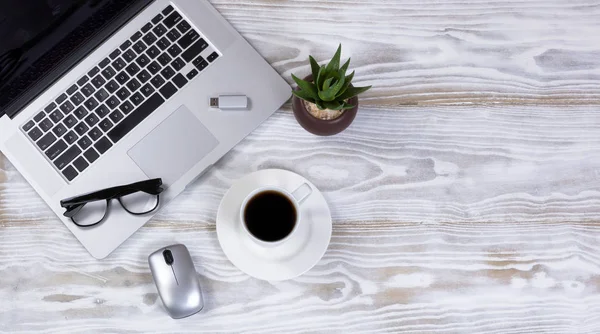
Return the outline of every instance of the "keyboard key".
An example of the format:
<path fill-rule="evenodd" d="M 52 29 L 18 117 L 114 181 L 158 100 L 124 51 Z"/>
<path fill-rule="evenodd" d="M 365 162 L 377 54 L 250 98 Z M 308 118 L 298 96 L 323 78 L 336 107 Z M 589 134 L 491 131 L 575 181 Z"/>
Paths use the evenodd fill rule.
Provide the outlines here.
<path fill-rule="evenodd" d="M 167 50 L 169 54 L 173 57 L 177 57 L 182 51 L 180 47 L 178 45 L 174 44 Z"/>
<path fill-rule="evenodd" d="M 208 61 L 211 62 L 212 62 L 219 57 L 218 53 L 216 52 L 212 52 L 207 58 Z"/>
<path fill-rule="evenodd" d="M 85 75 L 77 81 L 77 85 L 81 86 L 80 87 L 84 85 L 88 80 L 89 82 L 89 77 L 86 75 Z"/>
<path fill-rule="evenodd" d="M 90 148 L 83 154 L 89 163 L 92 163 L 98 159 L 99 155 L 93 148 Z"/>
<path fill-rule="evenodd" d="M 165 52 L 158 57 L 158 61 L 162 66 L 166 66 L 172 59 L 169 55 L 169 54 Z"/>
<path fill-rule="evenodd" d="M 48 133 L 40 139 L 37 143 L 38 147 L 42 150 L 46 150 L 50 145 L 54 143 L 57 139 L 54 134 L 50 133 Z"/>
<path fill-rule="evenodd" d="M 172 12 L 174 8 L 170 5 L 166 7 L 162 12 L 163 15 L 167 15 Z"/>
<path fill-rule="evenodd" d="M 48 131 L 49 130 L 53 127 L 53 124 L 51 120 L 47 118 L 46 118 L 40 122 L 39 125 L 40 129 L 44 132 Z"/>
<path fill-rule="evenodd" d="M 152 30 L 155 35 L 159 37 L 163 35 L 167 32 L 167 30 L 164 25 L 160 24 L 156 25 L 158 26 L 155 26 L 153 30 Z"/>
<path fill-rule="evenodd" d="M 105 132 L 106 132 L 112 128 L 113 127 L 113 123 L 107 118 L 105 118 L 105 119 L 101 121 L 100 125 L 99 125 L 101 129 Z"/>
<path fill-rule="evenodd" d="M 168 99 L 177 92 L 177 88 L 170 82 L 168 82 L 159 90 L 161 94 L 166 98 L 164 99 Z"/>
<path fill-rule="evenodd" d="M 80 92 L 76 92 L 75 94 L 71 96 L 70 101 L 76 106 L 84 102 L 84 97 Z"/>
<path fill-rule="evenodd" d="M 90 111 L 95 110 L 98 105 L 98 101 L 96 101 L 96 99 L 92 97 L 90 97 L 84 104 L 86 108 Z"/>
<path fill-rule="evenodd" d="M 161 75 L 167 80 L 169 80 L 174 74 L 175 76 L 175 72 L 170 66 L 166 65 L 168 66 L 166 67 L 161 71 Z"/>
<path fill-rule="evenodd" d="M 177 12 L 174 12 L 164 19 L 163 23 L 169 28 L 171 28 L 181 21 L 182 19 L 181 15 Z"/>
<path fill-rule="evenodd" d="M 75 85 L 73 85 L 68 89 L 67 90 L 67 94 L 71 95 L 76 92 L 77 92 L 78 88 L 78 86 L 74 84 Z"/>
<path fill-rule="evenodd" d="M 171 66 L 176 70 L 174 71 L 178 71 L 183 68 L 186 64 L 181 58 L 176 58 L 171 64 Z"/>
<path fill-rule="evenodd" d="M 51 120 L 55 123 L 58 123 L 64 116 L 59 110 L 54 110 L 49 116 Z"/>
<path fill-rule="evenodd" d="M 60 140 L 57 142 L 48 149 L 45 153 L 50 160 L 53 160 L 59 155 L 68 147 L 66 143 L 62 140 Z"/>
<path fill-rule="evenodd" d="M 81 90 L 84 94 L 87 97 L 91 96 L 94 93 L 95 89 L 92 85 L 88 83 L 84 86 L 83 86 Z"/>
<path fill-rule="evenodd" d="M 194 60 L 192 64 L 200 71 L 201 71 L 208 66 L 208 62 L 205 60 L 200 56 Z"/>
<path fill-rule="evenodd" d="M 89 128 L 84 122 L 80 122 L 80 123 L 76 125 L 74 129 L 75 129 L 76 133 L 81 136 L 82 135 L 89 130 Z"/>
<path fill-rule="evenodd" d="M 126 135 L 141 122 L 151 114 L 161 105 L 166 101 L 157 93 L 155 93 L 126 117 L 116 126 L 108 133 L 108 136 L 112 141 L 116 143 Z"/>
<path fill-rule="evenodd" d="M 112 94 L 113 93 L 120 87 L 114 80 L 111 80 L 104 86 L 108 92 Z"/>
<path fill-rule="evenodd" d="M 103 88 L 99 90 L 93 96 L 100 102 L 104 101 L 105 99 L 109 97 L 109 96 L 108 92 L 104 89 Z"/>
<path fill-rule="evenodd" d="M 60 106 L 60 109 L 64 112 L 62 113 L 67 114 L 69 113 L 74 109 L 74 105 L 69 101 L 66 101 L 65 103 Z"/>
<path fill-rule="evenodd" d="M 151 23 L 147 23 L 147 24 L 143 26 L 141 30 L 143 32 L 141 33 L 146 33 L 152 28 L 152 24 Z"/>
<path fill-rule="evenodd" d="M 107 66 L 102 72 L 102 74 L 106 80 L 108 80 L 113 77 L 116 73 L 116 72 L 111 66 Z"/>
<path fill-rule="evenodd" d="M 143 34 L 142 33 L 138 31 L 139 32 L 137 32 L 133 35 L 132 35 L 130 39 L 131 39 L 132 42 L 135 42 L 141 38 Z"/>
<path fill-rule="evenodd" d="M 82 136 L 80 140 L 77 142 L 81 149 L 84 150 L 85 150 L 92 145 L 92 140 L 87 136 Z"/>
<path fill-rule="evenodd" d="M 77 123 L 77 119 L 72 115 L 68 115 L 63 122 L 63 124 L 67 126 L 67 128 L 71 128 Z"/>
<path fill-rule="evenodd" d="M 177 43 L 184 49 L 185 49 L 201 37 L 200 36 L 195 30 L 191 30 L 183 36 Z"/>
<path fill-rule="evenodd" d="M 137 90 L 141 85 L 137 79 L 133 78 L 126 84 L 126 85 L 129 90 L 132 91 L 132 92 Z"/>
<path fill-rule="evenodd" d="M 137 56 L 135 52 L 130 49 L 123 54 L 122 58 L 128 62 L 129 62 L 133 61 L 136 57 Z"/>
<path fill-rule="evenodd" d="M 203 39 L 201 38 L 200 40 L 196 42 L 192 45 L 184 52 L 183 51 L 182 58 L 187 62 L 189 62 L 202 52 L 202 51 L 208 47 L 208 46 L 207 42 Z"/>
<path fill-rule="evenodd" d="M 128 40 L 126 41 L 122 44 L 120 46 L 121 51 L 125 51 L 128 47 L 132 45 L 132 42 Z"/>
<path fill-rule="evenodd" d="M 78 149 L 80 148 L 76 146 L 72 146 L 68 149 L 60 156 L 54 161 L 55 166 L 60 170 L 67 166 L 70 162 L 74 160 L 78 155 L 82 153 L 81 149 Z"/>
<path fill-rule="evenodd" d="M 156 25 L 157 24 L 164 18 L 163 15 L 159 14 L 157 14 L 151 21 L 152 23 Z"/>
<path fill-rule="evenodd" d="M 143 41 L 148 45 L 152 45 L 157 39 L 156 34 L 155 36 L 152 32 L 149 32 L 143 37 Z"/>
<path fill-rule="evenodd" d="M 148 65 L 148 69 L 150 72 L 150 73 L 154 75 L 160 71 L 161 67 L 156 61 L 154 61 Z M 43 115 L 42 116 L 43 118 Z"/>
<path fill-rule="evenodd" d="M 57 104 L 53 102 L 52 102 L 44 109 L 46 113 L 48 113 L 55 109 L 57 106 Z"/>
<path fill-rule="evenodd" d="M 26 132 L 30 130 L 30 129 L 34 127 L 35 123 L 33 120 L 31 120 L 28 122 L 24 125 L 23 125 L 22 129 Z"/>
<path fill-rule="evenodd" d="M 177 30 L 175 29 L 171 29 L 167 34 L 167 36 L 171 42 L 174 42 L 181 37 L 181 33 Z"/>
<path fill-rule="evenodd" d="M 147 84 L 143 86 L 140 91 L 144 94 L 145 97 L 147 97 L 151 95 L 154 91 L 154 88 L 149 84 Z"/>
<path fill-rule="evenodd" d="M 90 113 L 85 119 L 86 124 L 90 127 L 92 127 L 99 122 L 99 118 L 94 113 Z"/>
<path fill-rule="evenodd" d="M 74 167 L 73 166 L 69 166 L 63 170 L 62 173 L 68 181 L 72 181 L 78 174 Z"/>
<path fill-rule="evenodd" d="M 163 85 L 165 81 L 160 75 L 156 75 L 151 81 L 152 85 L 156 88 L 158 88 Z"/>
<path fill-rule="evenodd" d="M 103 86 L 104 85 L 106 81 L 105 80 L 101 75 L 98 75 L 92 79 L 92 84 L 96 87 L 94 88 L 99 88 Z"/>
<path fill-rule="evenodd" d="M 44 119 L 45 115 L 44 111 L 39 112 L 36 116 L 33 117 L 34 121 L 39 122 L 43 119 Z"/>
<path fill-rule="evenodd" d="M 193 78 L 199 73 L 198 70 L 194 69 L 192 70 L 186 74 L 187 79 L 190 80 Z"/>
<path fill-rule="evenodd" d="M 171 44 L 171 42 L 164 37 L 163 37 L 157 41 L 156 45 L 163 51 L 167 49 Z"/>
<path fill-rule="evenodd" d="M 139 72 L 140 70 L 140 69 L 136 63 L 131 63 L 126 69 L 127 73 L 131 76 L 132 76 Z"/>
<path fill-rule="evenodd" d="M 110 111 L 110 109 L 104 104 L 102 104 L 94 111 L 96 114 L 100 119 L 105 117 Z"/>
<path fill-rule="evenodd" d="M 89 111 L 82 107 L 78 107 L 74 112 L 73 114 L 77 117 L 78 120 L 82 120 L 88 113 L 88 112 Z"/>
<path fill-rule="evenodd" d="M 114 51 L 109 54 L 110 59 L 113 60 L 114 60 L 121 54 L 121 50 L 117 49 L 114 50 Z"/>
<path fill-rule="evenodd" d="M 100 72 L 100 69 L 97 67 L 92 68 L 87 74 L 89 77 L 93 77 Z"/>
<path fill-rule="evenodd" d="M 143 68 L 144 67 L 150 62 L 150 60 L 146 55 L 142 54 L 136 59 L 136 63 L 141 67 Z"/>
<path fill-rule="evenodd" d="M 116 110 L 109 115 L 110 118 L 115 124 L 119 122 L 124 117 L 122 113 L 120 111 Z M 135 93 L 138 94 L 140 93 Z"/>
<path fill-rule="evenodd" d="M 116 95 L 123 101 L 129 97 L 130 96 L 130 92 L 124 87 L 117 91 Z"/>
<path fill-rule="evenodd" d="M 119 108 L 123 113 L 127 115 L 128 114 L 132 111 L 134 107 L 133 106 L 129 101 L 126 101 L 122 103 Z"/>
<path fill-rule="evenodd" d="M 110 64 L 110 60 L 107 56 L 107 58 L 104 58 L 99 64 L 100 68 L 103 68 L 109 65 Z"/>
<path fill-rule="evenodd" d="M 98 127 L 95 127 L 88 132 L 88 136 L 94 141 L 95 141 L 102 137 L 103 133 L 101 131 Z"/>
<path fill-rule="evenodd" d="M 64 94 L 62 94 L 56 98 L 55 102 L 59 105 L 64 102 L 67 98 L 67 95 L 63 93 Z"/>
<path fill-rule="evenodd" d="M 80 172 L 83 172 L 89 165 L 87 161 L 81 156 L 80 156 L 73 162 L 73 166 Z"/>
<path fill-rule="evenodd" d="M 136 76 L 138 80 L 142 83 L 144 83 L 150 79 L 151 77 L 150 73 L 149 73 L 145 70 L 143 70 Z"/>
<path fill-rule="evenodd" d="M 109 140 L 105 137 L 104 137 L 98 141 L 94 146 L 97 151 L 101 154 L 104 154 L 112 145 Z"/>
<path fill-rule="evenodd" d="M 160 51 L 156 46 L 152 46 L 146 51 L 146 55 L 152 59 L 156 58 L 160 53 Z"/>
<path fill-rule="evenodd" d="M 105 103 L 111 110 L 116 108 L 120 103 L 119 99 L 116 98 L 118 97 L 112 96 L 111 96 Z"/>
<path fill-rule="evenodd" d="M 136 105 L 136 106 L 143 102 L 144 98 L 138 91 L 137 93 L 133 94 L 133 95 L 130 99 L 130 101 Z"/>
<path fill-rule="evenodd" d="M 190 29 L 191 27 L 187 21 L 183 20 L 177 25 L 177 29 L 182 33 L 184 33 Z"/>
<path fill-rule="evenodd" d="M 139 54 L 140 54 L 145 51 L 146 47 L 147 48 L 145 44 L 141 41 L 138 41 L 138 42 L 134 44 L 132 48 Z"/>
<path fill-rule="evenodd" d="M 120 71 L 121 70 L 125 67 L 127 63 L 121 58 L 118 58 L 118 59 L 114 61 L 112 65 L 116 71 Z"/>
<path fill-rule="evenodd" d="M 65 126 L 62 124 L 57 124 L 52 130 L 53 133 L 58 137 L 60 137 L 65 134 L 67 130 Z"/>
<path fill-rule="evenodd" d="M 31 131 L 28 132 L 28 136 L 34 141 L 35 141 L 41 137 L 43 133 L 38 127 L 34 127 Z"/>
<path fill-rule="evenodd" d="M 76 141 L 78 137 L 76 133 L 72 131 L 69 131 L 63 138 L 67 143 L 67 144 L 71 145 L 72 144 Z"/>
<path fill-rule="evenodd" d="M 178 73 L 172 80 L 178 88 L 182 88 L 188 81 L 181 73 Z"/>

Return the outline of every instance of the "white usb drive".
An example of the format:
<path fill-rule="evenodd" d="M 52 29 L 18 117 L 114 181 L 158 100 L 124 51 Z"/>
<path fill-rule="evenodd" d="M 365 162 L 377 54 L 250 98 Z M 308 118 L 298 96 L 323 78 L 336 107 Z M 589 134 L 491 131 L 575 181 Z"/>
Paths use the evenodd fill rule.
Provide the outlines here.
<path fill-rule="evenodd" d="M 215 108 L 222 110 L 243 110 L 248 108 L 248 100 L 247 96 L 243 95 L 220 95 L 217 97 L 210 98 L 210 107 Z"/>

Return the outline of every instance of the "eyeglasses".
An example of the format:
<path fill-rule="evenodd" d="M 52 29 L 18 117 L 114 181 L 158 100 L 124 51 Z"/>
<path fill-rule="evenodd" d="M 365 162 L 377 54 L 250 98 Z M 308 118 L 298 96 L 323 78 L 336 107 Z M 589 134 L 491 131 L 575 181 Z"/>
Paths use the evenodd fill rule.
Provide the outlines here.
<path fill-rule="evenodd" d="M 80 227 L 91 227 L 102 223 L 108 214 L 111 200 L 116 198 L 124 210 L 133 215 L 142 215 L 147 214 L 155 210 L 159 205 L 159 194 L 164 190 L 162 186 L 162 179 L 158 178 L 105 189 L 61 200 L 60 205 L 66 209 L 64 216 L 70 218 L 74 224 Z"/>

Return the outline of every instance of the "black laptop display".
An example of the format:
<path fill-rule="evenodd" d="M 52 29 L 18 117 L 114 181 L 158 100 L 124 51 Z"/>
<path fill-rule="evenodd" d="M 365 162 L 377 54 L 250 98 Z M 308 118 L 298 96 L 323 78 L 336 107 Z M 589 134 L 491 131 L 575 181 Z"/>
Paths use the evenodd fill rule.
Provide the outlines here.
<path fill-rule="evenodd" d="M 7 114 L 12 117 L 29 102 L 97 46 L 152 0 L 0 0 L 0 116 Z"/>

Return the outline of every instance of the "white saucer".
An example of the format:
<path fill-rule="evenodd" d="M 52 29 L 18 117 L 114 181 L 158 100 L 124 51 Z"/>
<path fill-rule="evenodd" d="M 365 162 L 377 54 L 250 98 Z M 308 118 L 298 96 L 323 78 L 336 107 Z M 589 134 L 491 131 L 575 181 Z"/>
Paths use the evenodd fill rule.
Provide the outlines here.
<path fill-rule="evenodd" d="M 229 260 L 242 271 L 255 278 L 272 281 L 280 281 L 294 278 L 304 273 L 310 269 L 321 259 L 329 244 L 332 232 L 332 221 L 330 211 L 326 201 L 322 194 L 310 181 L 299 175 L 289 171 L 274 169 L 256 171 L 236 181 L 222 199 L 217 213 L 216 226 L 219 243 Z M 300 206 L 300 214 L 301 220 L 298 224 L 298 233 L 294 233 L 289 240 L 282 244 L 274 247 L 268 247 L 260 246 L 244 231 L 240 221 L 240 213 L 241 205 L 246 196 L 259 187 L 270 186 L 276 186 L 292 192 L 304 183 L 310 185 L 314 191 Z"/>

